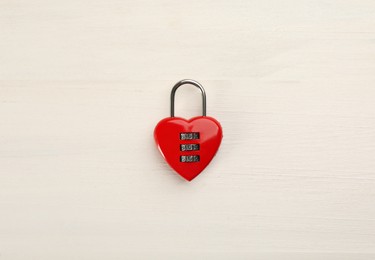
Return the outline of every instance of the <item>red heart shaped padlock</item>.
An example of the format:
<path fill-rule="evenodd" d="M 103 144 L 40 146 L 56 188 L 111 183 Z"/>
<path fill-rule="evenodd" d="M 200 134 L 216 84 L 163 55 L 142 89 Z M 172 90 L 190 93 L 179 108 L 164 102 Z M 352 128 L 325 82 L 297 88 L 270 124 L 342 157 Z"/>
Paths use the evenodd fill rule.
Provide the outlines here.
<path fill-rule="evenodd" d="M 160 121 L 155 128 L 154 133 L 155 140 L 161 153 L 169 165 L 178 173 L 187 180 L 190 181 L 200 174 L 211 161 L 219 148 L 222 138 L 222 129 L 219 122 L 213 118 L 206 116 L 206 96 L 203 86 L 197 82 L 192 80 L 182 80 L 173 87 L 171 94 L 171 116 Z M 201 90 L 202 94 L 203 116 L 194 117 L 189 120 L 178 117 L 174 117 L 174 99 L 177 88 L 185 84 L 191 84 L 197 87 Z"/>

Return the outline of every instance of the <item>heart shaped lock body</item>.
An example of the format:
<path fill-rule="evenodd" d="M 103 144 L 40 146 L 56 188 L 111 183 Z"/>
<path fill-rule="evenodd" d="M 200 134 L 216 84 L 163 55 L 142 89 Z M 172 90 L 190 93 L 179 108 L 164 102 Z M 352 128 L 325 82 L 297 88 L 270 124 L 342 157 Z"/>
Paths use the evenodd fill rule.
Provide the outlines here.
<path fill-rule="evenodd" d="M 216 153 L 220 145 L 223 136 L 221 127 L 218 121 L 211 117 L 203 116 L 198 116 L 188 120 L 178 117 L 169 117 L 160 121 L 155 128 L 154 133 L 155 140 L 161 153 L 169 165 L 178 173 L 187 180 L 190 181 L 200 174 L 210 162 Z"/>

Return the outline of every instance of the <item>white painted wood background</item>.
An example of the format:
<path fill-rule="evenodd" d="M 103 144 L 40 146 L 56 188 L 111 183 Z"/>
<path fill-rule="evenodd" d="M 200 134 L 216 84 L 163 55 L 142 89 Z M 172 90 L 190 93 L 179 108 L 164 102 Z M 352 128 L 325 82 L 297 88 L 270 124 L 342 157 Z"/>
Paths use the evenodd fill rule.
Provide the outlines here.
<path fill-rule="evenodd" d="M 375 4 L 372 0 L 315 1 L 270 0 L 262 1 L 208 1 L 32 0 L 0 0 L 0 259 L 307 259 L 375 259 Z M 169 115 L 169 95 L 174 82 L 184 78 L 194 78 L 205 86 L 208 97 L 208 114 L 221 121 L 224 131 L 222 147 L 210 166 L 192 183 L 184 182 L 164 163 L 153 142 L 153 128 L 160 119 Z M 176 114 L 189 117 L 200 113 L 200 95 L 194 87 L 183 87 L 178 91 Z"/>

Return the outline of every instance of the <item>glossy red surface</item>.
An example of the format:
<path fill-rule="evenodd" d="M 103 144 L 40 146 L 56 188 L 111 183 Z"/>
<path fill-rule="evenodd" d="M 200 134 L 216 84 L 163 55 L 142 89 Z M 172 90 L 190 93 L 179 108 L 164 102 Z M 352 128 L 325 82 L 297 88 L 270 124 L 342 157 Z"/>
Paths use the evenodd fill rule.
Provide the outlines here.
<path fill-rule="evenodd" d="M 183 118 L 175 117 L 169 117 L 160 121 L 155 128 L 154 135 L 155 140 L 161 153 L 169 165 L 178 173 L 187 180 L 190 181 L 200 174 L 210 162 L 216 153 L 220 145 L 223 136 L 222 133 L 222 129 L 218 121 L 211 117 L 204 116 L 200 116 L 187 120 Z M 199 132 L 199 139 L 191 140 L 180 140 L 180 134 L 187 132 Z M 195 151 L 180 151 L 180 144 L 199 144 L 199 150 Z M 187 156 L 189 155 L 199 155 L 201 161 L 197 162 L 180 162 L 180 156 Z"/>

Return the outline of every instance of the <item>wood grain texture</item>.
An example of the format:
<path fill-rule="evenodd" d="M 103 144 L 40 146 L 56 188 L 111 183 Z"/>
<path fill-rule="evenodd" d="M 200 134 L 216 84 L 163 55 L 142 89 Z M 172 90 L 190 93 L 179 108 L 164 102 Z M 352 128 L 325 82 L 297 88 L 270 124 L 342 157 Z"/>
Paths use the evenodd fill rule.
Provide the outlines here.
<path fill-rule="evenodd" d="M 1 0 L 0 8 L 0 259 L 318 259 L 357 260 L 375 259 L 375 1 L 322 1 L 208 1 L 46 0 Z M 210 166 L 192 183 L 184 182 L 164 163 L 153 142 L 152 131 L 157 122 L 169 114 L 169 93 L 174 83 L 183 78 L 194 78 L 205 86 L 208 99 L 208 114 L 221 121 L 224 132 L 222 147 Z M 176 114 L 188 117 L 201 113 L 199 92 L 192 86 L 178 90 Z"/>

